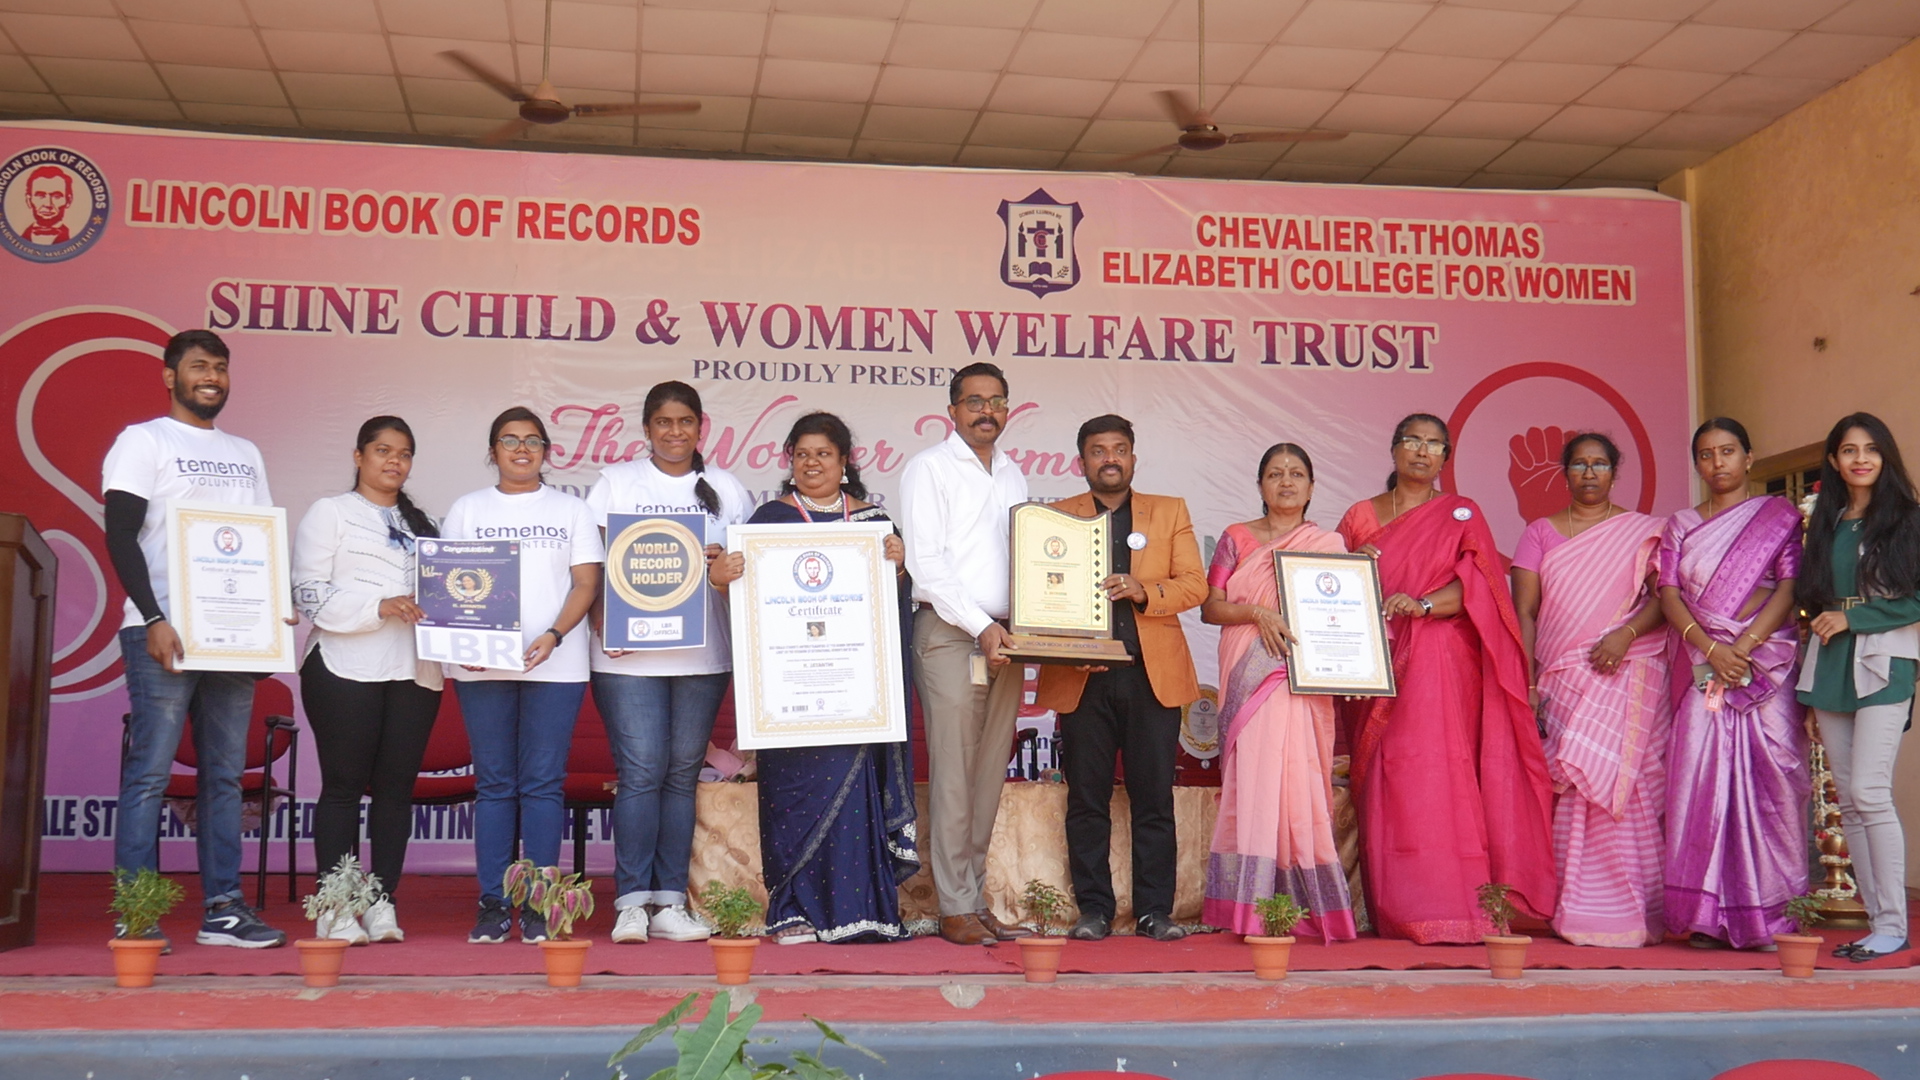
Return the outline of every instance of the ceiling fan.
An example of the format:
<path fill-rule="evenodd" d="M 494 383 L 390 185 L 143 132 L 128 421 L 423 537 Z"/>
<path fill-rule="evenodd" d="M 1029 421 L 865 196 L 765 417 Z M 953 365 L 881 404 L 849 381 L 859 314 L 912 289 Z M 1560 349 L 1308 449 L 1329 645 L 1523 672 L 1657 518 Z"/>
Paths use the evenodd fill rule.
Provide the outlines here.
<path fill-rule="evenodd" d="M 1260 131 L 1229 133 L 1222 131 L 1207 111 L 1205 99 L 1205 0 L 1198 0 L 1198 67 L 1197 100 L 1177 90 L 1162 90 L 1155 94 L 1181 133 L 1175 142 L 1118 158 L 1112 163 L 1118 165 L 1179 150 L 1206 151 L 1229 145 L 1262 142 L 1268 143 L 1333 141 L 1344 139 L 1348 133 L 1337 131 Z"/>
<path fill-rule="evenodd" d="M 549 78 L 551 41 L 552 0 L 546 0 L 541 80 L 531 94 L 465 53 L 445 50 L 441 55 L 510 100 L 519 103 L 519 117 L 480 137 L 482 143 L 493 144 L 517 137 L 533 125 L 555 125 L 575 116 L 633 116 L 696 112 L 702 107 L 699 101 L 671 101 L 636 103 L 586 103 L 569 105 L 559 100 Z"/>

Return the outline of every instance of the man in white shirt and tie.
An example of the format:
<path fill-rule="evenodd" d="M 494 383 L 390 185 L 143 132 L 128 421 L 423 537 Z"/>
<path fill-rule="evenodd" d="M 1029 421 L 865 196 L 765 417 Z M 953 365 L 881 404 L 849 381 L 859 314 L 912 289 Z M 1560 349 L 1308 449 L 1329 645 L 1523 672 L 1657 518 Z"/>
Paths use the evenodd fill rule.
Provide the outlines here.
<path fill-rule="evenodd" d="M 1023 666 L 999 655 L 1009 633 L 1002 622 L 1009 613 L 1009 510 L 1028 497 L 1025 476 L 996 445 L 1008 418 L 1008 383 L 1000 367 L 982 361 L 957 370 L 949 386 L 952 435 L 908 461 L 901 483 L 907 566 L 918 606 L 912 632 L 917 684 L 923 708 L 930 763 L 928 854 L 940 909 L 942 938 L 957 944 L 989 944 L 1025 935 L 992 916 L 984 896 L 985 867 L 1023 689 Z M 983 657 L 987 681 L 976 683 L 974 655 Z"/>

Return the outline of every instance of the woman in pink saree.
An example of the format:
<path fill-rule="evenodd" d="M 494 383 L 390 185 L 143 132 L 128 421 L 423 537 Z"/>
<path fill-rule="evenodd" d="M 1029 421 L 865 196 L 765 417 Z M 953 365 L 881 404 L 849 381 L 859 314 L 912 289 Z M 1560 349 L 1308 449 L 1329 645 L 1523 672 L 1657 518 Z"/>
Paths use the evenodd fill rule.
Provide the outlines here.
<path fill-rule="evenodd" d="M 1809 779 L 1803 712 L 1792 691 L 1798 670 L 1798 638 L 1790 618 L 1802 552 L 1800 512 L 1784 498 L 1746 494 L 1751 442 L 1739 422 L 1715 417 L 1698 428 L 1692 443 L 1695 467 L 1710 494 L 1705 502 L 1674 514 L 1661 540 L 1659 590 L 1666 621 L 1681 630 L 1672 683 L 1676 702 L 1668 758 L 1667 847 L 1664 902 L 1667 928 L 1701 947 L 1771 948 L 1771 934 L 1790 931 L 1784 904 L 1807 889 Z"/>
<path fill-rule="evenodd" d="M 1304 448 L 1282 442 L 1266 450 L 1257 472 L 1265 513 L 1262 518 L 1229 526 L 1220 540 L 1209 573 L 1210 596 L 1201 609 L 1203 621 L 1220 626 L 1221 714 L 1227 725 L 1222 742 L 1221 800 L 1207 869 L 1203 918 L 1207 923 L 1247 935 L 1265 932 L 1254 903 L 1270 895 L 1289 894 L 1309 915 L 1295 931 L 1330 941 L 1354 939 L 1356 930 L 1346 878 L 1335 843 L 1332 812 L 1333 703 L 1328 696 L 1291 694 L 1286 667 L 1289 633 L 1279 613 L 1275 551 L 1345 552 L 1341 539 L 1304 519 L 1313 489 L 1312 462 Z"/>
<path fill-rule="evenodd" d="M 1505 883 L 1520 914 L 1544 920 L 1554 909 L 1557 893 L 1550 839 L 1551 793 L 1528 687 L 1518 625 L 1499 555 L 1481 509 L 1471 499 L 1439 492 L 1432 485 L 1451 450 L 1446 425 L 1436 417 L 1418 413 L 1400 422 L 1392 442 L 1395 473 L 1386 494 L 1353 505 L 1338 528 L 1351 549 L 1377 554 L 1399 696 L 1368 701 L 1354 729 L 1351 784 L 1358 804 L 1368 909 L 1378 933 L 1422 943 L 1474 943 L 1492 930 L 1475 897 L 1482 883 Z"/>
<path fill-rule="evenodd" d="M 1562 938 L 1577 945 L 1629 948 L 1659 943 L 1666 933 L 1662 910 L 1666 755 L 1669 723 L 1668 643 L 1654 586 L 1663 520 L 1626 510 L 1610 502 L 1621 453 L 1604 434 L 1581 434 L 1567 441 L 1561 458 L 1571 500 L 1567 509 L 1530 523 L 1513 557 L 1514 596 L 1523 638 L 1532 660 L 1538 712 L 1546 727 L 1545 755 L 1554 790 L 1553 849 L 1561 889 L 1550 925 Z"/>

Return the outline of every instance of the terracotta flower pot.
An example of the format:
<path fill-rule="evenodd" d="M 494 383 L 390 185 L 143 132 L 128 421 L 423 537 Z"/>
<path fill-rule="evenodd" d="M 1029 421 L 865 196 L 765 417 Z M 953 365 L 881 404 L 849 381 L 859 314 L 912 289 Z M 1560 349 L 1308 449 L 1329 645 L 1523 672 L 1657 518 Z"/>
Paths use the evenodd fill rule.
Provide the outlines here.
<path fill-rule="evenodd" d="M 1492 978 L 1498 979 L 1518 979 L 1523 976 L 1527 950 L 1532 937 L 1521 935 L 1488 935 L 1482 938 L 1487 948 Z"/>
<path fill-rule="evenodd" d="M 1260 979 L 1270 981 L 1283 980 L 1287 977 L 1291 948 L 1295 940 L 1293 936 L 1272 937 L 1268 936 L 1246 935 L 1243 939 L 1251 952 L 1254 975 Z"/>
<path fill-rule="evenodd" d="M 1061 950 L 1068 939 L 1060 936 L 1034 936 L 1017 939 L 1020 950 L 1025 980 L 1031 983 L 1053 983 L 1057 980 Z"/>
<path fill-rule="evenodd" d="M 160 956 L 167 943 L 160 939 L 140 939 L 116 938 L 109 941 L 115 972 L 116 986 L 123 988 L 147 988 L 152 986 Z"/>
<path fill-rule="evenodd" d="M 1814 974 L 1820 949 L 1824 946 L 1824 937 L 1817 935 L 1787 934 L 1776 934 L 1771 938 L 1777 947 L 1777 953 L 1783 977 L 1806 978 Z"/>
<path fill-rule="evenodd" d="M 717 981 L 724 985 L 743 985 L 749 982 L 755 950 L 760 942 L 759 937 L 739 938 L 726 938 L 715 936 L 709 938 Z"/>
<path fill-rule="evenodd" d="M 310 987 L 332 987 L 338 985 L 346 950 L 351 943 L 343 939 L 298 939 L 294 943 L 298 952 L 304 983 Z"/>
<path fill-rule="evenodd" d="M 539 942 L 545 966 L 548 985 L 555 987 L 578 987 L 581 982 L 587 951 L 591 944 L 590 939 L 573 939 L 561 940 L 547 939 Z"/>

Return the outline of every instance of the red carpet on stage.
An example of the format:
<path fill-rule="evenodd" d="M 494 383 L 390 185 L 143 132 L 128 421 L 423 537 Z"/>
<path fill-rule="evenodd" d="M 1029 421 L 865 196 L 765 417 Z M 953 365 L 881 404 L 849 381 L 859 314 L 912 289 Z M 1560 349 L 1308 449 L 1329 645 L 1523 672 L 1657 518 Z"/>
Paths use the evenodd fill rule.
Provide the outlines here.
<path fill-rule="evenodd" d="M 352 949 L 346 971 L 355 975 L 452 977 L 541 973 L 539 952 L 514 940 L 500 945 L 467 945 L 478 899 L 469 877 L 408 876 L 397 905 L 408 941 Z M 0 976 L 110 976 L 110 878 L 104 874 L 43 874 L 37 945 L 0 954 Z M 1021 968 L 1016 946 L 959 947 L 932 937 L 881 945 L 762 945 L 753 968 L 758 975 L 858 974 L 863 975 L 1017 974 Z M 1201 934 L 1170 944 L 1120 935 L 1099 943 L 1071 942 L 1062 955 L 1061 971 L 1071 973 L 1241 972 L 1251 970 L 1246 951 L 1235 934 Z M 1581 947 L 1537 934 L 1527 961 L 1532 969 L 1763 970 L 1778 967 L 1773 954 L 1694 949 L 1679 941 L 1633 950 Z M 1303 937 L 1292 952 L 1292 971 L 1463 969 L 1486 967 L 1481 946 L 1422 946 L 1370 937 L 1326 947 Z M 175 951 L 160 962 L 163 975 L 291 975 L 299 973 L 294 949 L 246 950 L 195 945 L 199 909 L 197 883 L 182 877 L 190 898 L 162 923 Z M 588 958 L 588 974 L 700 976 L 712 973 L 709 950 L 703 943 L 652 942 L 643 946 L 613 946 L 605 940 L 613 919 L 609 880 L 582 935 L 597 941 Z M 1910 952 L 1859 965 L 1822 954 L 1821 967 L 1849 971 L 1904 969 L 1920 963 L 1920 953 Z M 312 934 L 297 906 L 278 900 L 262 912 L 268 922 L 296 938 Z M 1830 945 L 1865 936 L 1858 929 L 1826 931 Z"/>

